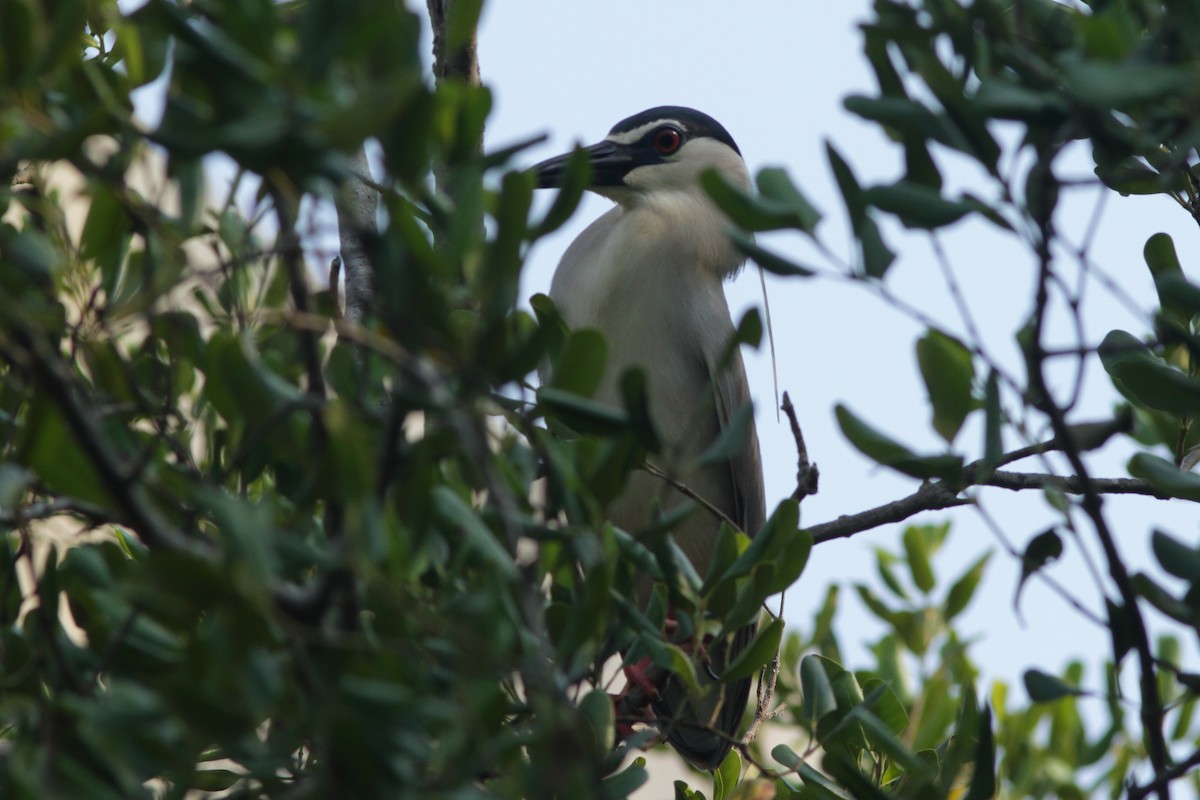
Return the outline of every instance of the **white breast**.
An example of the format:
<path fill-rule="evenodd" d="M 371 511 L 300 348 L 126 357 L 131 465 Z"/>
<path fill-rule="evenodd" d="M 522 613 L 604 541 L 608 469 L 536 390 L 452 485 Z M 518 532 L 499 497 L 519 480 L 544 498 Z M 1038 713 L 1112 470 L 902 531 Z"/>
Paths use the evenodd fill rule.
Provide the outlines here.
<path fill-rule="evenodd" d="M 723 276 L 736 266 L 739 257 L 730 249 L 723 222 L 697 226 L 698 209 L 660 201 L 656 203 L 610 210 L 581 234 L 566 252 L 552 282 L 551 296 L 570 328 L 598 328 L 608 340 L 608 365 L 596 399 L 617 406 L 621 405 L 620 376 L 629 367 L 639 367 L 646 373 L 652 419 L 666 447 L 654 462 L 731 517 L 734 503 L 727 466 L 695 470 L 688 465 L 719 435 L 719 423 L 714 408 L 709 365 L 716 362 L 727 345 L 733 329 L 722 285 Z M 662 481 L 640 471 L 608 513 L 614 523 L 634 532 L 652 521 L 655 510 L 673 505 L 683 498 Z M 677 532 L 677 540 L 703 576 L 718 524 L 708 512 L 697 512 Z M 712 237 L 696 235 L 697 228 L 714 232 Z"/>

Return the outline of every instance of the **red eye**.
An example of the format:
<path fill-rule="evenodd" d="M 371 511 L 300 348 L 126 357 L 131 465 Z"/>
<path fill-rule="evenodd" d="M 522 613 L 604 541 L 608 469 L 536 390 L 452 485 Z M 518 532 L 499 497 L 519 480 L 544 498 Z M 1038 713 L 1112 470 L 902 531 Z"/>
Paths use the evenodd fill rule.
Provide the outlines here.
<path fill-rule="evenodd" d="M 653 136 L 652 144 L 655 151 L 661 155 L 670 155 L 678 151 L 683 141 L 683 135 L 677 128 L 671 127 L 663 127 L 656 131 Z"/>

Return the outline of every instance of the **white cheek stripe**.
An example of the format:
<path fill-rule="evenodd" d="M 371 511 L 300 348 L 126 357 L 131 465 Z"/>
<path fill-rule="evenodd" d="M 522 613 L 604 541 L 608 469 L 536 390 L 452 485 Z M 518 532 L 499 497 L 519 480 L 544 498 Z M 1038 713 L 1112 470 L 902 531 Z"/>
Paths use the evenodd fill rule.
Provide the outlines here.
<path fill-rule="evenodd" d="M 673 119 L 660 119 L 645 124 L 630 131 L 612 134 L 604 138 L 609 141 L 619 144 L 628 145 L 640 140 L 647 133 L 666 124 L 673 125 L 681 129 L 685 129 L 682 123 Z"/>

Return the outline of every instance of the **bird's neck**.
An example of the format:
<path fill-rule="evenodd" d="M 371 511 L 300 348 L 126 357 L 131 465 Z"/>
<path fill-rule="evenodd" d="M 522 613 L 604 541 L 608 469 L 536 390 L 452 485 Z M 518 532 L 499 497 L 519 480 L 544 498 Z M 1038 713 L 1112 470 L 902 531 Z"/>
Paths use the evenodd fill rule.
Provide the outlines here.
<path fill-rule="evenodd" d="M 694 192 L 659 191 L 651 194 L 642 194 L 618 200 L 624 218 L 621 224 L 641 242 L 654 242 L 667 262 L 685 265 L 687 269 L 722 279 L 736 273 L 746 259 L 734 246 L 730 235 L 731 221 L 709 199 Z"/>

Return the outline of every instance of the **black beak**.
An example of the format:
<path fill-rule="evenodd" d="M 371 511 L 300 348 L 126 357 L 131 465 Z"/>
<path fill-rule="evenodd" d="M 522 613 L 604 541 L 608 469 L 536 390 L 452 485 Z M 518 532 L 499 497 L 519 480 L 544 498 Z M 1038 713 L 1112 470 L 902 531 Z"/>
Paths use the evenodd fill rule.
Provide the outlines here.
<path fill-rule="evenodd" d="M 622 185 L 624 176 L 637 165 L 629 148 L 607 140 L 605 140 L 583 149 L 589 160 L 591 180 L 588 185 L 595 188 Z M 537 188 L 556 188 L 561 186 L 572 154 L 568 153 L 544 161 L 532 168 L 537 179 Z"/>

